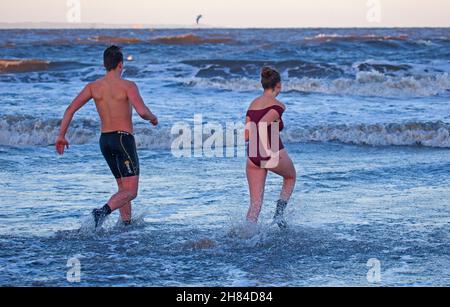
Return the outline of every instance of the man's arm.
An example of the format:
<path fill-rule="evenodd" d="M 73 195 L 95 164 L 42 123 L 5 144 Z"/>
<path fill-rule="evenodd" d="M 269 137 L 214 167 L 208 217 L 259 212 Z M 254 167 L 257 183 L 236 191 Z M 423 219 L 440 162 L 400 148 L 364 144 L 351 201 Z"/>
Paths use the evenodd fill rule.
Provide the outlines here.
<path fill-rule="evenodd" d="M 75 113 L 85 105 L 86 105 L 88 101 L 92 99 L 92 94 L 90 84 L 84 88 L 81 92 L 74 100 L 66 110 L 61 124 L 60 133 L 56 141 L 56 149 L 59 154 L 63 156 L 65 148 L 69 148 L 69 143 L 66 139 L 65 136 Z"/>
<path fill-rule="evenodd" d="M 154 126 L 158 126 L 158 119 L 150 110 L 145 104 L 140 93 L 138 88 L 134 82 L 130 82 L 129 86 L 127 88 L 127 92 L 129 100 L 132 105 L 142 119 L 150 121 Z"/>

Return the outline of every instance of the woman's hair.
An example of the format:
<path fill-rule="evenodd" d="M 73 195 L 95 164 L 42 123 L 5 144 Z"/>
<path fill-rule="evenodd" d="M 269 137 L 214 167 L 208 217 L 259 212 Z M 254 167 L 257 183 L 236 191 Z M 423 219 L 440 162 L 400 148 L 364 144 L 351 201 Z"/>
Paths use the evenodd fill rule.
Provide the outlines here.
<path fill-rule="evenodd" d="M 261 76 L 261 81 L 262 85 L 265 90 L 270 89 L 274 89 L 277 85 L 277 84 L 281 82 L 281 78 L 280 73 L 276 70 L 270 67 L 265 67 L 262 69 Z"/>

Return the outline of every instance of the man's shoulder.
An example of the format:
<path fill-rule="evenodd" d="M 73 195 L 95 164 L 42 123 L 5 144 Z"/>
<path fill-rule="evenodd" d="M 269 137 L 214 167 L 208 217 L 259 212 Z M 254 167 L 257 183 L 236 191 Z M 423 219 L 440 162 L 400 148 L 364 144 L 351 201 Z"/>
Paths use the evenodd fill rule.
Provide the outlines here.
<path fill-rule="evenodd" d="M 121 82 L 120 83 L 123 88 L 128 91 L 128 90 L 132 90 L 136 88 L 137 86 L 135 82 L 129 80 L 123 79 L 119 81 Z"/>
<path fill-rule="evenodd" d="M 103 82 L 104 81 L 103 78 L 99 78 L 101 79 L 98 79 L 89 83 L 88 83 L 86 87 L 90 88 L 92 88 L 90 89 L 95 88 L 101 85 Z"/>
<path fill-rule="evenodd" d="M 121 81 L 124 85 L 128 87 L 131 86 L 136 86 L 136 83 L 132 81 L 126 79 L 122 79 Z"/>

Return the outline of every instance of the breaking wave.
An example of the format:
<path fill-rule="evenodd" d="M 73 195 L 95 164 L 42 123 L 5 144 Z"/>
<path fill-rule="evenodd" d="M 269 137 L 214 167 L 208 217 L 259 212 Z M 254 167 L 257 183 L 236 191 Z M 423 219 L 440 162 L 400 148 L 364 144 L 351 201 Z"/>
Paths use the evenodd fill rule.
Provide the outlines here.
<path fill-rule="evenodd" d="M 450 76 L 446 73 L 439 73 L 420 76 L 409 76 L 399 77 L 386 75 L 378 72 L 358 72 L 355 78 L 339 78 L 333 80 L 307 77 L 303 78 L 291 78 L 283 83 L 283 87 L 284 91 L 295 91 L 309 93 L 319 93 L 337 95 L 349 95 L 373 97 L 384 97 L 388 98 L 397 97 L 428 97 L 448 93 L 450 90 Z M 189 87 L 214 88 L 222 90 L 239 91 L 249 91 L 260 90 L 261 86 L 258 80 L 246 78 L 234 78 L 230 79 L 218 78 L 205 79 L 201 78 L 194 78 L 185 82 L 184 85 Z"/>
<path fill-rule="evenodd" d="M 127 64 L 124 77 L 139 79 L 153 77 L 152 69 L 162 70 L 163 74 L 160 79 L 168 80 L 179 86 L 206 88 L 235 91 L 249 91 L 260 90 L 259 76 L 261 67 L 268 65 L 276 67 L 282 74 L 284 90 L 311 93 L 319 93 L 335 95 L 349 95 L 373 97 L 426 97 L 449 94 L 450 90 L 450 84 L 449 67 L 443 64 L 429 66 L 425 65 L 390 62 L 381 62 L 369 60 L 344 65 L 296 60 L 274 61 L 236 60 L 187 60 L 177 63 L 157 66 L 153 65 L 139 67 Z M 51 62 L 40 60 L 19 59 L 15 60 L 0 60 L 0 82 L 62 82 L 73 79 L 85 81 L 93 81 L 103 73 L 101 69 L 92 65 L 74 62 Z"/>
<path fill-rule="evenodd" d="M 419 146 L 441 148 L 450 148 L 450 123 L 439 122 L 423 122 L 375 124 L 322 125 L 318 126 L 290 127 L 283 133 L 283 139 L 285 143 L 318 142 L 338 142 L 347 144 L 381 146 Z M 0 121 L 0 145 L 15 146 L 27 146 L 31 145 L 46 146 L 53 145 L 55 139 L 59 132 L 60 121 L 56 119 L 41 120 L 27 116 L 1 116 Z M 163 149 L 170 149 L 173 141 L 178 135 L 172 135 L 170 127 L 155 129 L 138 126 L 135 131 L 138 146 L 142 148 Z M 77 120 L 72 123 L 67 136 L 72 145 L 78 145 L 98 142 L 99 130 L 98 122 L 93 120 Z M 204 135 L 204 140 L 212 135 Z M 235 144 L 227 144 L 228 147 Z"/>
<path fill-rule="evenodd" d="M 345 95 L 391 97 L 422 97 L 433 96 L 445 93 L 450 90 L 450 78 L 445 66 L 439 67 L 398 63 L 388 62 L 379 62 L 371 60 L 344 65 L 315 62 L 310 62 L 299 60 L 290 60 L 273 62 L 267 61 L 223 60 L 189 60 L 181 63 L 195 68 L 194 78 L 186 81 L 184 85 L 198 87 L 210 87 L 225 90 L 232 90 L 251 91 L 260 89 L 260 83 L 258 77 L 263 66 L 269 65 L 278 69 L 283 77 L 285 90 L 292 91 Z"/>
<path fill-rule="evenodd" d="M 373 124 L 369 125 L 365 124 L 343 125 L 329 125 L 313 127 L 290 128 L 285 135 L 285 139 L 288 143 L 303 142 L 338 142 L 348 144 L 380 146 L 418 146 L 442 148 L 450 148 L 450 124 L 439 121 L 440 122 L 416 122 L 401 124 Z"/>
<path fill-rule="evenodd" d="M 41 120 L 30 116 L 14 116 L 4 116 L 0 117 L 0 144 L 14 146 L 37 145 L 46 146 L 54 144 L 55 139 L 59 132 L 60 120 L 54 119 Z M 97 125 L 94 121 L 86 120 L 74 121 L 68 133 L 68 136 L 74 144 L 84 144 L 92 141 L 95 136 L 98 129 Z"/>

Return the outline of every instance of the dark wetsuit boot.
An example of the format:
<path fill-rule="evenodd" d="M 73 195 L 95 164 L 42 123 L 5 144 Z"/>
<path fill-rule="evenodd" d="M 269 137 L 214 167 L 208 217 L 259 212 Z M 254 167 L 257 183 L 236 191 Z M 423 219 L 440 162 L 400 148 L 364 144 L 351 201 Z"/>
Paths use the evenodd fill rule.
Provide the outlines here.
<path fill-rule="evenodd" d="M 111 213 L 112 212 L 109 206 L 106 204 L 105 206 L 100 209 L 97 209 L 93 210 L 92 215 L 94 219 L 95 227 L 96 229 L 102 226 L 102 225 L 106 219 Z"/>
<path fill-rule="evenodd" d="M 275 214 L 274 219 L 274 223 L 275 223 L 281 228 L 279 229 L 286 230 L 288 227 L 287 223 L 285 220 L 284 214 L 287 207 L 288 202 L 281 200 L 280 199 L 277 203 L 276 213 Z"/>
<path fill-rule="evenodd" d="M 130 220 L 128 221 L 122 221 L 122 225 L 125 227 L 131 226 L 132 225 L 132 221 Z"/>

